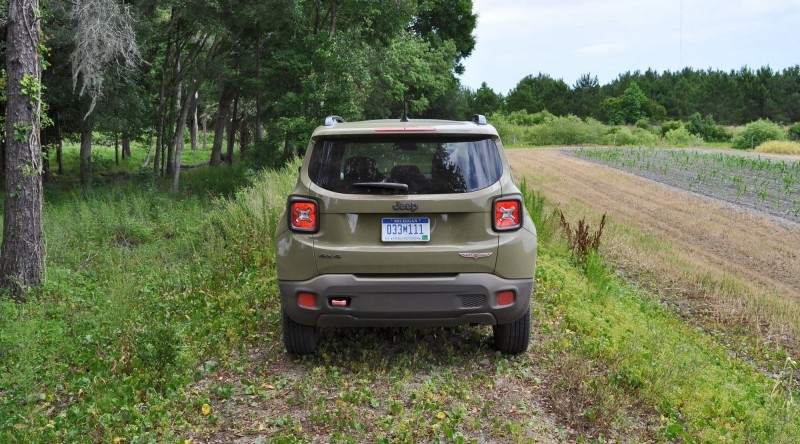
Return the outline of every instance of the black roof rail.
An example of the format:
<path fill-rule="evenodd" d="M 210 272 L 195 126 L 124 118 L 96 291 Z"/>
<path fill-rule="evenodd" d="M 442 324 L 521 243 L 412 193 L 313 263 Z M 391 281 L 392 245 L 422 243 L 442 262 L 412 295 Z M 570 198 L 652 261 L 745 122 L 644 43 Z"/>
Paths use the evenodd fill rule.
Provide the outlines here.
<path fill-rule="evenodd" d="M 471 121 L 479 125 L 487 125 L 488 123 L 486 117 L 483 115 L 477 114 L 472 117 Z"/>
<path fill-rule="evenodd" d="M 344 123 L 346 122 L 342 117 L 334 115 L 330 115 L 332 116 L 327 116 L 325 119 L 324 125 L 327 126 L 334 126 L 338 123 Z"/>

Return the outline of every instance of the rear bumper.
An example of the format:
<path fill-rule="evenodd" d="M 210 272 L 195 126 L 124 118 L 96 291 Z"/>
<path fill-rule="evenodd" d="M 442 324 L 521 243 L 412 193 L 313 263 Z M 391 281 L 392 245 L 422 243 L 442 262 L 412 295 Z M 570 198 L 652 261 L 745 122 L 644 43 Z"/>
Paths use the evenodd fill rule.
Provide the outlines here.
<path fill-rule="evenodd" d="M 287 315 L 297 323 L 322 327 L 377 326 L 454 326 L 472 323 L 490 325 L 510 323 L 520 318 L 529 308 L 534 279 L 503 279 L 492 274 L 478 273 L 464 273 L 455 275 L 398 277 L 386 276 L 375 277 L 344 274 L 322 275 L 306 281 L 279 281 L 282 305 Z M 500 307 L 497 301 L 497 293 L 510 290 L 515 293 L 514 303 Z M 301 291 L 315 294 L 313 307 L 299 306 L 298 295 Z M 333 306 L 332 300 L 347 301 L 347 306 Z"/>

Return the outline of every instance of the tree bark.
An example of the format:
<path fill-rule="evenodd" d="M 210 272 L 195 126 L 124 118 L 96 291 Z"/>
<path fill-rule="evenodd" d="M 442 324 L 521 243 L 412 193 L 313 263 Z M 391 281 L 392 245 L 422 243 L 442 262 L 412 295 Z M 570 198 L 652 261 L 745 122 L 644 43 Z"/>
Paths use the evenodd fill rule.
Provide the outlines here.
<path fill-rule="evenodd" d="M 37 94 L 30 94 L 30 85 L 41 85 L 41 68 L 38 50 L 40 39 L 39 0 L 12 0 L 8 2 L 7 41 L 6 61 L 8 80 L 6 112 L 6 133 L 3 238 L 0 256 L 0 285 L 11 290 L 12 297 L 22 299 L 21 290 L 40 283 L 44 260 L 42 212 L 42 179 L 40 125 L 41 101 Z M 22 93 L 28 84 L 28 93 Z"/>
<path fill-rule="evenodd" d="M 185 100 L 182 106 L 175 135 L 174 145 L 176 146 L 175 155 L 175 163 L 173 166 L 173 180 L 172 187 L 173 191 L 177 191 L 178 187 L 181 167 L 181 155 L 184 147 L 183 136 L 190 109 L 196 106 L 195 95 L 201 83 L 201 79 L 196 79 L 191 84 L 187 92 Z"/>
<path fill-rule="evenodd" d="M 57 143 L 56 148 L 56 157 L 58 170 L 58 174 L 63 176 L 63 148 L 61 124 L 60 118 L 60 114 L 56 110 L 55 117 L 55 126 Z"/>
<path fill-rule="evenodd" d="M 198 112 L 195 98 L 193 96 L 192 100 L 194 104 L 193 108 L 193 112 L 192 123 L 190 127 L 191 150 L 194 151 L 198 150 L 198 134 L 199 130 L 198 125 Z"/>
<path fill-rule="evenodd" d="M 165 177 L 173 175 L 175 162 L 175 152 L 177 148 L 177 144 L 180 143 L 182 149 L 183 142 L 183 138 L 185 127 L 185 118 L 181 121 L 182 110 L 181 109 L 182 104 L 183 80 L 178 80 L 175 86 L 175 93 L 174 110 L 176 110 L 178 115 L 178 120 L 176 123 L 176 128 L 172 143 L 169 144 L 167 155 L 166 173 Z M 178 60 L 176 64 L 176 74 L 180 69 L 180 61 Z M 176 59 L 181 55 L 176 51 Z M 178 132 L 178 128 L 182 128 L 180 132 Z"/>
<path fill-rule="evenodd" d="M 80 183 L 84 197 L 87 197 L 92 187 L 92 171 L 91 158 L 92 142 L 93 120 L 91 115 L 85 118 L 82 122 L 81 127 L 80 162 Z"/>
<path fill-rule="evenodd" d="M 228 140 L 226 161 L 228 165 L 232 165 L 234 156 L 234 148 L 236 131 L 238 126 L 238 116 L 237 118 L 238 111 L 239 95 L 236 95 L 233 102 L 233 106 L 232 117 L 230 120 L 230 128 L 228 134 Z"/>
<path fill-rule="evenodd" d="M 223 86 L 219 101 L 214 130 L 214 140 L 210 160 L 210 166 L 218 166 L 221 162 L 221 155 L 223 139 L 229 111 L 232 94 L 228 85 Z"/>
<path fill-rule="evenodd" d="M 122 155 L 123 159 L 132 157 L 131 156 L 131 140 L 130 135 L 127 131 L 123 134 L 122 143 Z"/>
<path fill-rule="evenodd" d="M 256 143 L 259 144 L 263 139 L 263 127 L 261 118 L 262 114 L 261 99 L 261 89 L 257 88 L 255 92 L 256 97 L 255 100 L 255 111 L 254 134 Z M 257 22 L 257 31 L 255 52 L 256 72 L 256 78 L 261 79 L 261 56 L 262 40 L 260 22 Z"/>
<path fill-rule="evenodd" d="M 239 142 L 240 150 L 240 155 L 242 159 L 244 159 L 248 150 L 250 141 L 250 135 L 249 126 L 243 117 L 240 122 L 240 126 L 239 130 L 240 136 L 240 144 Z"/>
<path fill-rule="evenodd" d="M 119 140 L 118 133 L 114 131 L 114 139 L 115 159 L 115 165 L 119 165 Z"/>
<path fill-rule="evenodd" d="M 207 120 L 203 118 L 202 129 L 202 133 L 203 137 L 202 144 L 202 150 L 206 151 L 207 149 Z"/>

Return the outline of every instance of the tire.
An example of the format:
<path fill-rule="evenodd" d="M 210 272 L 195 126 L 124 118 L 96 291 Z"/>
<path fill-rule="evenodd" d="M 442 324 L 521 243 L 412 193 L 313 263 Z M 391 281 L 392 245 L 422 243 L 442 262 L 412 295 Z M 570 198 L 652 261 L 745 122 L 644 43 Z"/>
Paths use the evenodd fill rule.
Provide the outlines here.
<path fill-rule="evenodd" d="M 315 327 L 297 323 L 290 318 L 284 312 L 282 313 L 283 339 L 287 352 L 293 355 L 305 355 L 314 353 L 318 344 L 320 336 L 319 329 Z"/>
<path fill-rule="evenodd" d="M 529 346 L 531 327 L 531 315 L 529 310 L 521 318 L 508 324 L 498 325 L 493 326 L 494 340 L 496 349 L 503 353 L 510 354 L 519 354 L 525 352 Z"/>

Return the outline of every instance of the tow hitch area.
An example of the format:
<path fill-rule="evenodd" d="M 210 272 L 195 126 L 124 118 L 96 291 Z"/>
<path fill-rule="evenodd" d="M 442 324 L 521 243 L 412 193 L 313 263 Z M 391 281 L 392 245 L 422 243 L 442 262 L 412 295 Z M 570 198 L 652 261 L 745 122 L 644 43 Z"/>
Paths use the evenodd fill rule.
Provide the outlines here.
<path fill-rule="evenodd" d="M 345 307 L 345 308 L 350 306 L 350 298 L 348 297 L 331 297 L 330 299 L 329 297 L 329 302 L 330 306 L 335 307 Z"/>

